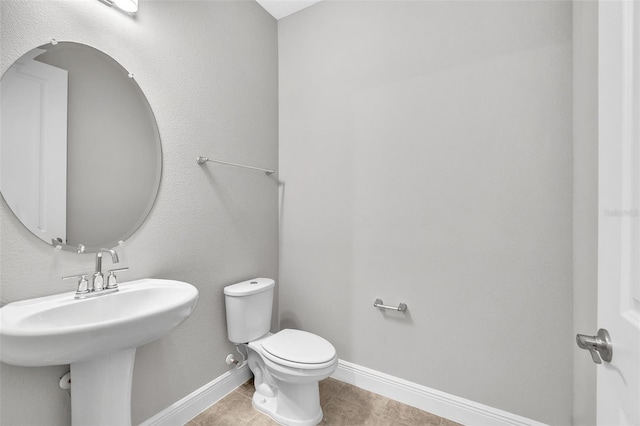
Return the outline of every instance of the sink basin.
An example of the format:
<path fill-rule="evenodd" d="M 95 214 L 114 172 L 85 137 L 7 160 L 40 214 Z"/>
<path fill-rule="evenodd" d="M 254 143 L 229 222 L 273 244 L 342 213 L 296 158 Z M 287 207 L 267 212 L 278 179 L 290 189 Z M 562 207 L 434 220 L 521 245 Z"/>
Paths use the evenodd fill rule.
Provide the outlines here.
<path fill-rule="evenodd" d="M 198 290 L 190 284 L 180 281 L 157 279 L 143 279 L 119 284 L 119 292 L 82 299 L 74 299 L 75 291 L 11 303 L 0 308 L 0 361 L 17 366 L 42 366 L 70 364 L 72 380 L 72 424 L 119 425 L 130 424 L 130 402 L 132 371 L 136 348 L 167 334 L 193 313 L 198 297 Z M 110 407 L 101 411 L 95 407 Z"/>
<path fill-rule="evenodd" d="M 198 292 L 194 286 L 178 281 L 155 279 L 143 279 L 119 284 L 119 292 L 90 298 L 75 300 L 72 292 L 11 303 L 0 309 L 0 360 L 4 363 L 21 366 L 42 366 L 68 364 L 90 359 L 95 356 L 127 348 L 135 348 L 165 335 L 190 315 L 196 304 Z"/>

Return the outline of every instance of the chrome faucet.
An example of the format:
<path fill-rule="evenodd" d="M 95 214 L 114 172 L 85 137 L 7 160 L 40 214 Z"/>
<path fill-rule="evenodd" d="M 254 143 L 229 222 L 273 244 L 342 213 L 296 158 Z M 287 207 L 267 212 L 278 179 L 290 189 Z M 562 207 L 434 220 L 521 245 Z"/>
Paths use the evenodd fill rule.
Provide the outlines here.
<path fill-rule="evenodd" d="M 101 291 L 105 289 L 104 284 L 104 277 L 102 271 L 102 257 L 103 253 L 111 253 L 112 263 L 116 264 L 119 262 L 118 253 L 114 250 L 105 248 L 101 248 L 96 252 L 96 256 L 95 271 L 93 275 L 92 286 L 92 291 L 97 292 Z"/>
<path fill-rule="evenodd" d="M 96 253 L 95 273 L 93 273 L 91 283 L 87 279 L 89 273 L 85 273 L 61 277 L 64 279 L 79 278 L 75 299 L 82 299 L 101 295 L 114 293 L 119 291 L 117 280 L 115 273 L 130 269 L 127 267 L 109 270 L 109 274 L 106 285 L 102 271 L 102 259 L 103 253 L 110 253 L 113 264 L 119 263 L 119 258 L 117 252 L 111 249 L 101 248 Z"/>

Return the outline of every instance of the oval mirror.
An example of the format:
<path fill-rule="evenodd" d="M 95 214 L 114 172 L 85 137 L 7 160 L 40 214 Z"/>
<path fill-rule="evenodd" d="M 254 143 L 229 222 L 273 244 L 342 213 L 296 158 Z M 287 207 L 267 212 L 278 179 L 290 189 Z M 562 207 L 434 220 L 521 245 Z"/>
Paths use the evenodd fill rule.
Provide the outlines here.
<path fill-rule="evenodd" d="M 156 122 L 148 101 L 131 75 L 111 57 L 93 47 L 71 42 L 45 44 L 21 56 L 0 79 L 0 192 L 15 216 L 37 237 L 49 244 L 79 251 L 93 252 L 102 247 L 113 247 L 133 234 L 144 221 L 153 206 L 159 187 L 162 163 L 161 144 Z"/>

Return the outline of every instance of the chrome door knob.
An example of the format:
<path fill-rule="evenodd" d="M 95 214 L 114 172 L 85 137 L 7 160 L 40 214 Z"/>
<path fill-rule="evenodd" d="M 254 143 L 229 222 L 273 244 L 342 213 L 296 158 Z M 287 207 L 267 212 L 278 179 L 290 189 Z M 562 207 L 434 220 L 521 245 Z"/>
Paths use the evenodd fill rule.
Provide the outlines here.
<path fill-rule="evenodd" d="M 594 362 L 601 365 L 602 361 L 611 362 L 613 349 L 610 336 L 606 329 L 599 329 L 597 336 L 590 336 L 579 334 L 576 335 L 576 339 L 578 347 L 589 351 Z"/>

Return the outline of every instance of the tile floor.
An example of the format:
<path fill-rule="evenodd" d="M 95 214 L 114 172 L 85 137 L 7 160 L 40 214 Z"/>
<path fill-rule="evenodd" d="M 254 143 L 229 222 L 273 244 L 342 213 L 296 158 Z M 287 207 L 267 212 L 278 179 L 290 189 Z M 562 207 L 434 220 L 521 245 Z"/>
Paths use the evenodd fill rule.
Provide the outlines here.
<path fill-rule="evenodd" d="M 456 423 L 410 406 L 397 402 L 334 379 L 329 378 L 320 382 L 320 397 L 324 415 L 321 425 L 352 426 L 361 425 L 386 426 L 461 426 Z M 254 409 L 251 400 L 254 390 L 252 382 L 248 381 L 221 400 L 188 422 L 186 426 L 269 426 L 278 424 L 267 416 Z"/>

